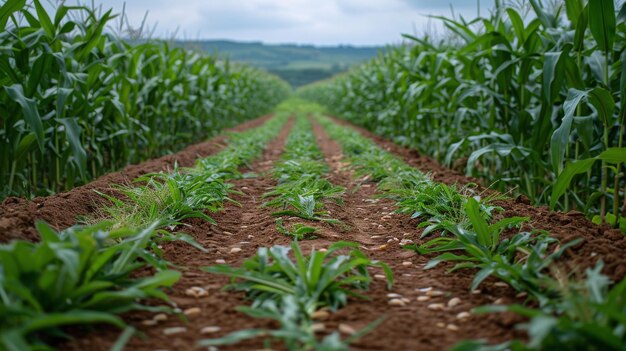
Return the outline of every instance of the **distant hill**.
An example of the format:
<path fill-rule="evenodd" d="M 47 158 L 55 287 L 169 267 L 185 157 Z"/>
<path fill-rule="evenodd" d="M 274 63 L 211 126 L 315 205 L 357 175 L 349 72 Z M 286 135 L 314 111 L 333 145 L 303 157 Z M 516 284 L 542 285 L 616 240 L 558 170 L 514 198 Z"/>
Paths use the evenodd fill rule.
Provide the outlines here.
<path fill-rule="evenodd" d="M 279 76 L 288 82 L 294 87 L 298 87 L 319 80 L 325 79 L 346 70 L 351 66 L 373 58 L 384 47 L 325 46 L 286 44 L 275 45 L 258 42 L 239 42 L 223 40 L 204 40 L 202 41 L 179 41 L 174 44 L 181 46 L 199 49 L 228 58 L 235 62 L 241 62 L 267 70 Z"/>

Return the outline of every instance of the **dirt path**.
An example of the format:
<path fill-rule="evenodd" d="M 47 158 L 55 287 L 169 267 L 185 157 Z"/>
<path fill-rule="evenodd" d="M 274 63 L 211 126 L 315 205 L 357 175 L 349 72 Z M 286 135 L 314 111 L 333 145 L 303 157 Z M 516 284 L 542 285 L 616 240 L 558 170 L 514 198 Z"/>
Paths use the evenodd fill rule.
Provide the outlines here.
<path fill-rule="evenodd" d="M 531 218 L 530 224 L 525 226 L 524 230 L 539 229 L 549 231 L 551 235 L 563 242 L 567 242 L 580 238 L 584 239 L 581 243 L 572 249 L 564 256 L 568 259 L 559 262 L 567 265 L 569 269 L 577 268 L 582 274 L 586 268 L 595 266 L 596 262 L 601 259 L 605 262 L 603 272 L 615 281 L 620 280 L 626 275 L 626 236 L 621 233 L 619 229 L 613 229 L 607 225 L 599 226 L 592 223 L 581 212 L 571 211 L 567 213 L 550 211 L 546 206 L 532 206 L 526 197 L 521 196 L 516 199 L 510 199 L 497 202 L 504 210 L 500 217 L 507 217 L 522 216 Z M 415 151 L 398 145 L 344 120 L 333 118 L 336 123 L 352 127 L 363 135 L 374 140 L 381 147 L 387 151 L 397 155 L 408 164 L 432 175 L 434 180 L 448 184 L 466 184 L 471 182 L 480 184 L 479 180 L 464 176 L 458 172 L 442 166 L 438 162 Z"/>
<path fill-rule="evenodd" d="M 196 160 L 218 152 L 225 147 L 225 133 L 201 143 L 192 145 L 179 152 L 126 167 L 122 170 L 104 175 L 89 183 L 66 192 L 46 197 L 37 197 L 31 201 L 25 199 L 13 197 L 6 198 L 0 206 L 0 244 L 15 239 L 38 240 L 38 236 L 34 228 L 35 220 L 44 220 L 59 230 L 64 229 L 75 224 L 77 217 L 92 213 L 97 205 L 104 200 L 93 190 L 110 193 L 111 184 L 125 184 L 142 175 L 148 173 L 157 172 L 173 168 L 176 163 L 181 167 L 188 167 L 193 166 Z M 242 131 L 259 126 L 268 120 L 272 115 L 267 115 L 244 123 L 226 130 L 235 132 Z"/>

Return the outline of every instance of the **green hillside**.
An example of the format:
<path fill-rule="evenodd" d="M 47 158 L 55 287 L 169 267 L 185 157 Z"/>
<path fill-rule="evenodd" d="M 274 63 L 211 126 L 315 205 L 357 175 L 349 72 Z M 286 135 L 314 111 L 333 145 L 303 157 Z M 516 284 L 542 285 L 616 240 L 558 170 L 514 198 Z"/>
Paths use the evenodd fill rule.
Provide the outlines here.
<path fill-rule="evenodd" d="M 235 62 L 241 62 L 262 68 L 281 77 L 294 87 L 298 87 L 319 80 L 325 79 L 346 70 L 351 66 L 373 58 L 383 47 L 326 46 L 322 47 L 310 45 L 283 44 L 277 45 L 264 44 L 260 42 L 240 42 L 221 40 L 209 40 L 205 41 L 180 41 L 175 45 L 191 48 L 201 49 L 210 53 L 216 53 Z"/>

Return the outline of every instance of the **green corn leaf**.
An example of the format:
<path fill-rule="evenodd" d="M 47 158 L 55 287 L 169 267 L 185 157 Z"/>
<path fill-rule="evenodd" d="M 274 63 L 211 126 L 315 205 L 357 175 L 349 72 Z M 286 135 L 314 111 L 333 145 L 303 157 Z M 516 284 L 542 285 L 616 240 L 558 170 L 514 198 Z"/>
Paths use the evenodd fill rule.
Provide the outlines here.
<path fill-rule="evenodd" d="M 0 8 L 0 30 L 4 31 L 7 23 L 11 15 L 15 12 L 19 11 L 24 8 L 26 1 L 24 0 L 7 0 Z"/>
<path fill-rule="evenodd" d="M 581 173 L 587 172 L 591 168 L 593 164 L 596 160 L 596 158 L 592 158 L 588 159 L 580 160 L 568 163 L 563 171 L 558 177 L 555 182 L 553 186 L 551 195 L 550 200 L 550 208 L 554 210 L 557 202 L 560 197 L 565 194 L 574 176 Z"/>
<path fill-rule="evenodd" d="M 24 117 L 27 123 L 30 127 L 35 136 L 41 152 L 43 153 L 44 149 L 44 133 L 42 121 L 37 108 L 36 101 L 25 97 L 22 86 L 18 84 L 13 84 L 15 85 L 4 87 L 5 90 L 10 98 L 21 106 Z"/>
<path fill-rule="evenodd" d="M 591 32 L 599 47 L 603 52 L 607 53 L 612 50 L 615 36 L 616 27 L 615 0 L 589 0 L 589 27 Z"/>
<path fill-rule="evenodd" d="M 41 4 L 39 0 L 33 0 L 39 21 L 42 27 L 46 33 L 50 38 L 55 38 L 55 28 L 49 16 L 46 11 Z"/>

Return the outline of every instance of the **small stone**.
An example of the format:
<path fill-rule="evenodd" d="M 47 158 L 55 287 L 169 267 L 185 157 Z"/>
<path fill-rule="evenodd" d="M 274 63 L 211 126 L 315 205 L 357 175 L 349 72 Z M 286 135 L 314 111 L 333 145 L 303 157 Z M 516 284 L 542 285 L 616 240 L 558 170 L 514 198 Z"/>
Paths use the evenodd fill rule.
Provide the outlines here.
<path fill-rule="evenodd" d="M 432 298 L 429 296 L 419 296 L 418 298 L 417 296 L 417 301 L 422 302 L 428 301 Z"/>
<path fill-rule="evenodd" d="M 356 330 L 350 326 L 346 324 L 341 323 L 338 328 L 341 333 L 347 334 L 351 335 L 356 333 Z"/>
<path fill-rule="evenodd" d="M 325 248 L 321 248 L 317 251 L 322 252 L 327 252 L 327 249 Z"/>
<path fill-rule="evenodd" d="M 413 265 L 413 263 L 409 261 L 406 261 L 402 262 L 402 264 L 403 266 L 407 266 L 408 267 Z"/>
<path fill-rule="evenodd" d="M 445 328 L 445 323 L 441 322 L 437 322 L 436 325 L 437 327 L 441 328 Z"/>
<path fill-rule="evenodd" d="M 241 226 L 240 227 L 240 228 L 245 229 L 249 228 L 248 227 L 247 225 L 243 225 Z"/>
<path fill-rule="evenodd" d="M 598 255 L 597 254 L 596 252 L 592 252 L 591 254 L 590 252 L 590 257 L 594 257 Z"/>
<path fill-rule="evenodd" d="M 399 244 L 400 246 L 404 246 L 414 244 L 414 241 L 409 239 L 402 239 Z"/>
<path fill-rule="evenodd" d="M 431 291 L 427 291 L 426 294 L 428 296 L 435 297 L 439 296 L 443 296 L 445 293 L 441 291 L 437 290 L 429 290 Z"/>
<path fill-rule="evenodd" d="M 325 325 L 322 323 L 316 323 L 312 324 L 311 328 L 314 333 L 323 332 L 325 329 Z"/>
<path fill-rule="evenodd" d="M 458 331 L 459 329 L 459 327 L 453 324 L 448 324 L 446 327 L 446 329 L 453 331 Z"/>
<path fill-rule="evenodd" d="M 482 293 L 483 292 L 479 289 L 476 289 L 472 291 L 471 294 L 477 295 Z"/>
<path fill-rule="evenodd" d="M 242 249 L 238 247 L 235 247 L 231 249 L 230 252 L 231 254 L 236 253 L 238 253 L 242 251 Z"/>
<path fill-rule="evenodd" d="M 456 316 L 456 318 L 460 320 L 465 319 L 470 317 L 472 315 L 469 313 L 470 312 L 465 311 L 458 313 Z"/>
<path fill-rule="evenodd" d="M 223 259 L 218 259 L 214 261 L 216 262 L 214 263 L 221 264 L 226 264 L 226 261 Z"/>
<path fill-rule="evenodd" d="M 379 224 L 378 227 L 378 229 L 384 229 L 384 226 Z"/>
<path fill-rule="evenodd" d="M 407 304 L 411 302 L 411 300 L 407 298 L 403 298 L 405 297 L 401 298 L 401 300 L 405 302 Z"/>
<path fill-rule="evenodd" d="M 187 331 L 187 328 L 183 327 L 169 327 L 171 328 L 166 328 L 163 330 L 163 334 L 166 335 L 171 335 L 176 334 L 183 333 Z"/>
<path fill-rule="evenodd" d="M 454 297 L 448 301 L 448 307 L 454 307 L 460 304 L 461 303 L 461 299 L 457 297 Z"/>
<path fill-rule="evenodd" d="M 443 310 L 445 307 L 446 306 L 442 303 L 432 303 L 427 306 L 428 309 L 435 310 Z"/>
<path fill-rule="evenodd" d="M 143 320 L 141 323 L 146 326 L 153 326 L 157 324 L 158 322 L 155 320 Z"/>
<path fill-rule="evenodd" d="M 432 290 L 432 287 L 427 287 L 425 288 L 419 288 L 415 290 L 421 292 L 423 293 L 428 292 Z"/>
<path fill-rule="evenodd" d="M 380 279 L 386 279 L 386 276 L 381 274 L 377 274 L 373 276 L 375 277 L 373 278 Z"/>
<path fill-rule="evenodd" d="M 509 286 L 507 283 L 501 282 L 497 282 L 493 284 L 495 288 L 496 287 L 501 287 L 505 288 Z"/>
<path fill-rule="evenodd" d="M 403 273 L 402 276 L 407 277 L 412 277 L 412 275 L 411 274 Z"/>
<path fill-rule="evenodd" d="M 498 298 L 495 302 L 494 300 L 494 304 L 499 305 L 505 304 L 504 303 L 504 299 L 502 298 Z"/>
<path fill-rule="evenodd" d="M 209 334 L 218 332 L 222 329 L 220 327 L 216 326 L 206 326 L 208 327 L 203 327 L 200 332 L 202 334 Z"/>
<path fill-rule="evenodd" d="M 525 298 L 528 294 L 525 292 L 521 292 L 517 294 L 516 297 L 517 298 Z"/>
<path fill-rule="evenodd" d="M 383 236 L 377 235 L 373 235 L 375 236 L 371 236 L 370 239 L 378 239 L 383 238 Z"/>
<path fill-rule="evenodd" d="M 399 294 L 395 293 L 388 293 L 387 296 L 389 298 L 402 298 L 403 296 Z"/>
<path fill-rule="evenodd" d="M 197 298 L 201 297 L 208 296 L 208 293 L 206 289 L 199 287 L 192 287 L 186 290 L 186 295 L 189 296 Z"/>
<path fill-rule="evenodd" d="M 314 320 L 322 320 L 326 319 L 330 317 L 330 313 L 328 311 L 324 310 L 319 310 L 312 313 L 311 317 Z"/>
<path fill-rule="evenodd" d="M 201 309 L 197 307 L 193 307 L 191 308 L 185 309 L 183 312 L 187 317 L 197 315 L 201 313 Z"/>
<path fill-rule="evenodd" d="M 406 305 L 406 303 L 401 299 L 391 299 L 388 303 L 389 305 L 394 306 L 398 306 L 402 307 Z"/>
<path fill-rule="evenodd" d="M 229 235 L 233 236 L 231 235 L 235 235 L 231 232 L 225 231 L 223 231 L 223 234 Z"/>
<path fill-rule="evenodd" d="M 241 245 L 246 245 L 251 243 L 248 241 L 242 241 L 238 243 Z"/>
<path fill-rule="evenodd" d="M 251 234 L 246 237 L 249 239 L 255 238 L 254 237 L 254 235 L 251 235 Z"/>
<path fill-rule="evenodd" d="M 158 322 L 159 321 L 165 321 L 169 318 L 168 317 L 166 314 L 162 313 L 158 314 L 156 314 L 153 318 L 153 320 Z"/>

